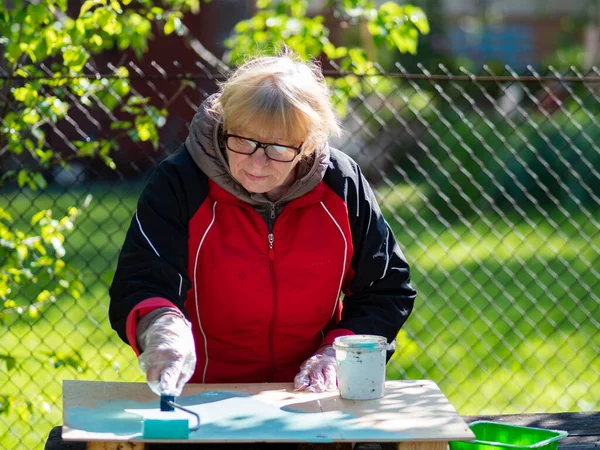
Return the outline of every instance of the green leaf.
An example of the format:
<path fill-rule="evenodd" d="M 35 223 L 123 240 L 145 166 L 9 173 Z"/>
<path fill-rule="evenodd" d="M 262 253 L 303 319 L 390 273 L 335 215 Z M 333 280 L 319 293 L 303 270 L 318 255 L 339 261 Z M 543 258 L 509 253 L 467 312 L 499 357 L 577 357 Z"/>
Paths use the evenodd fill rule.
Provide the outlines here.
<path fill-rule="evenodd" d="M 119 14 L 121 14 L 123 11 L 120 4 L 117 0 L 111 0 L 110 5 L 113 10 Z"/>
<path fill-rule="evenodd" d="M 82 157 L 90 157 L 95 155 L 97 151 L 98 143 L 99 142 L 93 141 L 89 142 L 80 143 L 80 142 L 76 143 L 78 150 L 77 154 Z"/>
<path fill-rule="evenodd" d="M 36 124 L 40 119 L 40 116 L 36 110 L 32 108 L 25 108 L 23 111 L 22 118 L 23 122 L 32 125 Z"/>
<path fill-rule="evenodd" d="M 14 300 L 8 300 L 4 302 L 4 308 L 8 309 L 12 308 L 16 308 L 17 304 Z"/>
<path fill-rule="evenodd" d="M 117 130 L 130 129 L 132 125 L 130 122 L 124 121 L 119 121 L 115 122 L 110 123 L 110 129 L 113 130 Z"/>
<path fill-rule="evenodd" d="M 47 253 L 46 249 L 42 243 L 38 240 L 36 240 L 33 242 L 33 246 L 36 251 L 41 255 L 46 255 Z"/>
<path fill-rule="evenodd" d="M 113 96 L 114 98 L 114 93 L 115 94 L 121 98 L 125 97 L 130 91 L 130 87 L 129 80 L 122 79 L 118 79 L 113 81 L 111 87 L 114 92 Z"/>
<path fill-rule="evenodd" d="M 327 40 L 323 43 L 323 45 L 322 49 L 326 56 L 330 59 L 334 59 L 335 57 L 336 48 L 332 43 Z"/>
<path fill-rule="evenodd" d="M 355 69 L 358 73 L 362 74 L 366 73 L 369 68 L 369 62 L 363 50 L 357 48 L 353 48 L 348 51 L 348 55 L 353 64 Z"/>
<path fill-rule="evenodd" d="M 70 354 L 64 354 L 56 352 L 46 353 L 49 363 L 55 368 L 67 367 L 75 369 L 78 372 L 87 372 L 87 366 L 85 362 L 81 356 L 80 352 L 76 351 Z"/>
<path fill-rule="evenodd" d="M 38 172 L 34 174 L 33 175 L 32 179 L 36 186 L 41 189 L 45 189 L 47 187 L 47 183 L 44 177 L 41 173 Z"/>
<path fill-rule="evenodd" d="M 9 371 L 13 370 L 16 366 L 16 359 L 12 356 L 9 354 L 0 354 L 0 361 L 4 361 L 5 362 L 7 371 Z M 2 401 L 0 397 L 0 412 L 2 412 L 1 405 Z"/>
<path fill-rule="evenodd" d="M 27 246 L 23 244 L 20 244 L 15 246 L 16 251 L 17 249 L 18 256 L 20 261 L 24 261 L 27 257 L 29 253 Z"/>
<path fill-rule="evenodd" d="M 117 33 L 121 27 L 121 25 L 117 17 L 117 14 L 111 9 L 105 7 L 95 9 L 93 17 L 96 23 L 103 31 L 110 35 L 113 35 Z"/>
<path fill-rule="evenodd" d="M 34 305 L 30 305 L 28 308 L 28 313 L 30 318 L 34 319 L 39 317 L 39 312 L 36 306 Z"/>
<path fill-rule="evenodd" d="M 379 11 L 390 16 L 395 17 L 400 17 L 404 15 L 404 11 L 403 7 L 396 3 L 391 1 L 383 3 L 379 8 Z"/>
<path fill-rule="evenodd" d="M 62 12 L 66 12 L 67 10 L 67 4 L 68 0 L 56 0 L 53 2 L 48 3 L 51 5 L 56 4 Z M 53 9 L 52 12 L 54 12 Z"/>
<path fill-rule="evenodd" d="M 390 36 L 398 49 L 402 53 L 407 53 L 416 54 L 417 46 L 417 41 L 412 37 L 400 32 L 399 30 L 393 30 L 390 32 Z"/>
<path fill-rule="evenodd" d="M 32 217 L 31 221 L 31 225 L 35 225 L 39 222 L 45 217 L 47 216 L 47 210 L 41 210 Z"/>
<path fill-rule="evenodd" d="M 8 221 L 12 221 L 13 220 L 10 214 L 4 209 L 0 207 L 0 219 L 4 219 Z"/>
<path fill-rule="evenodd" d="M 78 47 L 70 45 L 65 50 L 63 53 L 63 60 L 65 65 L 71 69 L 77 72 L 81 71 L 85 65 L 89 57 L 89 55 L 82 47 Z"/>
<path fill-rule="evenodd" d="M 98 47 L 102 47 L 103 43 L 103 40 L 101 36 L 97 34 L 93 34 L 90 38 L 90 42 L 97 46 Z"/>
<path fill-rule="evenodd" d="M 86 0 L 83 4 L 81 8 L 79 16 L 81 17 L 82 16 L 89 11 L 94 7 L 98 5 L 104 5 L 106 4 L 106 0 Z"/>
<path fill-rule="evenodd" d="M 47 289 L 44 289 L 38 294 L 36 298 L 36 302 L 42 302 L 46 301 L 50 298 L 51 294 Z"/>
<path fill-rule="evenodd" d="M 55 265 L 54 270 L 55 274 L 60 274 L 58 273 L 62 272 L 66 265 L 64 261 L 60 259 L 58 259 L 55 261 Z"/>
<path fill-rule="evenodd" d="M 32 89 L 28 87 L 22 87 L 14 89 L 13 93 L 14 99 L 21 102 L 25 102 L 28 100 L 34 100 L 38 98 L 38 94 L 37 90 Z"/>
<path fill-rule="evenodd" d="M 164 32 L 167 36 L 174 32 L 178 35 L 182 35 L 184 31 L 183 24 L 179 15 L 177 14 L 171 14 L 168 18 L 164 26 Z"/>
<path fill-rule="evenodd" d="M 139 137 L 142 142 L 150 140 L 156 136 L 157 132 L 154 124 L 151 118 L 147 116 L 138 116 L 135 120 L 136 131 L 137 131 Z"/>
<path fill-rule="evenodd" d="M 113 170 L 116 170 L 116 165 L 111 157 L 106 155 L 101 155 L 101 158 L 106 165 Z"/>
<path fill-rule="evenodd" d="M 430 28 L 428 20 L 426 15 L 420 7 L 416 7 L 411 5 L 406 5 L 405 9 L 409 19 L 418 30 L 423 34 L 427 34 L 430 32 Z"/>
<path fill-rule="evenodd" d="M 45 151 L 39 148 L 37 148 L 34 153 L 39 159 L 41 165 L 45 167 L 47 167 L 47 163 L 51 160 L 54 155 L 53 151 L 49 150 Z"/>
<path fill-rule="evenodd" d="M 14 398 L 11 396 L 3 394 L 0 394 L 0 414 L 4 414 L 7 415 L 11 413 L 13 411 L 14 407 Z"/>
<path fill-rule="evenodd" d="M 334 58 L 335 59 L 341 58 L 346 56 L 348 52 L 348 49 L 345 47 L 337 47 L 335 51 Z"/>
<path fill-rule="evenodd" d="M 19 187 L 21 188 L 25 186 L 28 183 L 30 176 L 29 172 L 25 170 L 20 170 L 17 177 L 17 182 Z"/>
<path fill-rule="evenodd" d="M 188 0 L 188 5 L 191 13 L 193 14 L 197 14 L 200 10 L 200 0 Z M 208 3 L 212 0 L 205 0 L 206 2 L 207 3 Z"/>
<path fill-rule="evenodd" d="M 39 3 L 30 5 L 27 9 L 27 17 L 26 21 L 34 27 L 38 27 L 49 22 L 50 14 L 44 2 Z"/>

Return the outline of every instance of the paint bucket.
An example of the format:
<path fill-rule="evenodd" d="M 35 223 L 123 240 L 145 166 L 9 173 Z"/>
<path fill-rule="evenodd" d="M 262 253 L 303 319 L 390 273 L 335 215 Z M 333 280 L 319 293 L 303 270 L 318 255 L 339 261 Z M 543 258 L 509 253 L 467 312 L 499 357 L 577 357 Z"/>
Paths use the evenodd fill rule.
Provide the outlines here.
<path fill-rule="evenodd" d="M 385 374 L 387 341 L 385 337 L 373 335 L 350 335 L 338 337 L 334 341 L 333 346 L 336 352 L 338 387 L 342 398 L 353 400 L 367 400 L 380 398 L 384 395 L 385 385 Z"/>

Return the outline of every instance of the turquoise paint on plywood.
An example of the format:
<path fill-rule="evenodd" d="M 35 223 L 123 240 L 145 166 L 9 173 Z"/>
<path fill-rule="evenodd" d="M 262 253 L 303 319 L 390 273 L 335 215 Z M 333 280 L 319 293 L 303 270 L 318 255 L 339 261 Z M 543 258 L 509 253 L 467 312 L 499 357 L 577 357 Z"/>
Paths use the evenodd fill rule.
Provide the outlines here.
<path fill-rule="evenodd" d="M 293 405 L 280 407 L 265 403 L 247 394 L 223 391 L 216 391 L 178 398 L 178 403 L 192 410 L 201 416 L 201 424 L 199 430 L 190 432 L 188 440 L 199 442 L 251 442 L 263 441 L 329 443 L 341 440 L 350 440 L 359 441 L 375 437 L 379 440 L 404 440 L 408 438 L 397 433 L 375 430 L 367 424 L 361 423 L 352 414 L 335 411 L 312 413 L 301 410 L 301 403 L 296 410 Z M 160 411 L 158 399 L 154 402 L 119 401 L 101 402 L 93 409 L 74 408 L 69 411 L 68 423 L 69 428 L 98 433 L 112 433 L 132 439 L 142 439 L 142 420 L 154 420 L 167 417 L 181 421 L 187 418 L 189 425 L 195 425 L 195 418 L 182 411 L 166 412 Z M 163 438 L 185 440 L 180 433 L 174 431 Z M 161 434 L 169 428 L 161 426 Z"/>

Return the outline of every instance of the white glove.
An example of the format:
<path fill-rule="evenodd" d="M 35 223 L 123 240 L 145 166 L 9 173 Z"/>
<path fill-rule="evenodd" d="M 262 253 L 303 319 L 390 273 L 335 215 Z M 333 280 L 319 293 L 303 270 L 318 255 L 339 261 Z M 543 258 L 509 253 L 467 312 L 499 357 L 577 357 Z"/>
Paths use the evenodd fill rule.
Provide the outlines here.
<path fill-rule="evenodd" d="M 333 391 L 337 390 L 337 364 L 335 356 L 335 351 L 331 345 L 325 345 L 319 349 L 316 353 L 304 362 L 300 367 L 300 371 L 296 376 L 294 380 L 294 386 L 295 390 L 311 392 L 318 392 Z"/>
<path fill-rule="evenodd" d="M 139 347 L 142 352 L 138 359 L 139 365 L 145 373 L 148 384 L 152 391 L 159 395 L 163 394 L 176 396 L 180 395 L 184 385 L 194 373 L 196 362 L 195 346 L 190 323 L 178 310 L 168 308 L 162 310 L 156 317 L 152 317 L 150 323 L 142 323 L 146 317 L 141 319 L 136 331 Z"/>

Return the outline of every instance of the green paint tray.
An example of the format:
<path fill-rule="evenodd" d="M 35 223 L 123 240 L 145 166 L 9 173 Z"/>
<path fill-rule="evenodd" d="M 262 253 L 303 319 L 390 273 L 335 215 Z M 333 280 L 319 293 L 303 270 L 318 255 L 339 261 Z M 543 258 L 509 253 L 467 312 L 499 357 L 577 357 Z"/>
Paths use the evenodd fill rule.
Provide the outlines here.
<path fill-rule="evenodd" d="M 475 435 L 475 440 L 469 441 L 450 441 L 450 450 L 498 450 L 498 448 L 514 449 L 533 449 L 556 450 L 558 446 L 558 441 L 567 436 L 568 432 L 557 430 L 549 430 L 545 429 L 511 425 L 488 421 L 475 421 L 468 426 Z"/>

